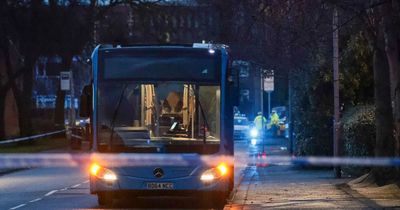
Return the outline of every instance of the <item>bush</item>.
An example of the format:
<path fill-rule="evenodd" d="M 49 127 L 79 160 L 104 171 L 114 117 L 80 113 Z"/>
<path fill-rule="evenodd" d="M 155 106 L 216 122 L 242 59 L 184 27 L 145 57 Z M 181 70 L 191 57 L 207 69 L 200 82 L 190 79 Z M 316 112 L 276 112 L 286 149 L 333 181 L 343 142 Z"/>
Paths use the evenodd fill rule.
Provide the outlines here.
<path fill-rule="evenodd" d="M 292 116 L 293 130 L 295 145 L 295 154 L 298 156 L 331 156 L 333 147 L 332 138 L 333 133 L 332 128 L 333 123 L 332 116 L 332 97 L 333 99 L 332 81 L 328 78 L 332 71 L 328 68 L 330 64 L 326 63 L 320 66 L 310 66 L 307 70 L 307 74 L 303 71 L 300 70 L 292 73 L 292 93 L 291 97 L 292 107 Z"/>
<path fill-rule="evenodd" d="M 345 112 L 342 119 L 343 127 L 342 137 L 344 145 L 344 155 L 349 156 L 374 156 L 375 138 L 376 134 L 375 119 L 375 115 L 374 106 L 370 106 L 359 106 L 352 108 Z"/>
<path fill-rule="evenodd" d="M 316 115 L 315 112 L 309 112 L 308 117 L 304 116 L 302 121 L 295 121 L 294 123 L 296 127 L 296 132 L 294 136 L 296 140 L 296 155 L 303 156 L 328 156 L 332 154 L 332 124 L 330 118 L 331 117 Z"/>
<path fill-rule="evenodd" d="M 374 106 L 370 105 L 366 105 L 362 106 L 357 106 L 350 109 L 344 113 L 342 120 L 343 130 L 342 134 L 343 150 L 343 156 L 356 157 L 374 156 L 375 139 L 376 135 L 375 118 L 375 110 Z M 359 175 L 365 172 L 366 168 L 348 166 L 343 168 L 345 172 L 351 175 Z"/>

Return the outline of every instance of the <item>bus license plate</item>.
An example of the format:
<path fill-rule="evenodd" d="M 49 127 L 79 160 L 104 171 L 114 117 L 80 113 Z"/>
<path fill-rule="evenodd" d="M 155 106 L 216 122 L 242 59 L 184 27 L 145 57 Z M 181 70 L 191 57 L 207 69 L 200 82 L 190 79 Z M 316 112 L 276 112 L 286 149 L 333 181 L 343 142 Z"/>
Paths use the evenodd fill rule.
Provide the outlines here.
<path fill-rule="evenodd" d="M 157 190 L 164 189 L 173 189 L 173 183 L 160 183 L 150 182 L 152 183 L 147 183 L 147 189 L 153 189 Z"/>

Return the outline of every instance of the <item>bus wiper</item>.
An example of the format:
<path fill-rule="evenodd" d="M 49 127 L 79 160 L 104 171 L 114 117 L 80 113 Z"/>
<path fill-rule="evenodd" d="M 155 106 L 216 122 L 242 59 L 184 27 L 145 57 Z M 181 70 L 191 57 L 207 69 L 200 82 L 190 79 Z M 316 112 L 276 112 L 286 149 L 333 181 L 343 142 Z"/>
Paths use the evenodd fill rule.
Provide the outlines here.
<path fill-rule="evenodd" d="M 124 95 L 125 91 L 127 88 L 128 84 L 125 84 L 125 85 L 122 90 L 113 114 L 111 124 L 111 133 L 109 143 L 109 149 L 112 150 L 113 142 L 113 138 L 115 123 L 116 118 L 118 114 L 119 109 Z"/>

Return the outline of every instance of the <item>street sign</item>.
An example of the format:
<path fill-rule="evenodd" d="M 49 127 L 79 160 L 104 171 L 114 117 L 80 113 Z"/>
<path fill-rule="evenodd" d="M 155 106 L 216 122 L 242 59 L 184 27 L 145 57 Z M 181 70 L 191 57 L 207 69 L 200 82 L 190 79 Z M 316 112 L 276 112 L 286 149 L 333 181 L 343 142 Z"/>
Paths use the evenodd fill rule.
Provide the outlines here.
<path fill-rule="evenodd" d="M 270 74 L 265 77 L 263 83 L 264 81 L 264 91 L 270 92 L 274 91 L 274 76 L 272 71 L 272 74 Z"/>
<path fill-rule="evenodd" d="M 71 88 L 71 83 L 70 81 L 71 77 L 71 73 L 68 71 L 64 71 L 60 72 L 60 82 L 61 90 L 65 91 L 69 91 Z"/>

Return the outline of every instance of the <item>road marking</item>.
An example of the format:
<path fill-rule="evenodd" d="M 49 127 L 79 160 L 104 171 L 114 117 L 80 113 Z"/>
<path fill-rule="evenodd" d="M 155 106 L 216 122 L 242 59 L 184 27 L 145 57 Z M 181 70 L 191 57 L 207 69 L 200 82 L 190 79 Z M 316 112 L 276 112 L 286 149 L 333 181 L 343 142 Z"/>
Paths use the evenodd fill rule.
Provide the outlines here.
<path fill-rule="evenodd" d="M 67 186 L 66 188 L 60 189 L 60 191 L 64 191 L 68 189 Z"/>
<path fill-rule="evenodd" d="M 82 184 L 89 183 L 89 180 L 87 180 L 82 183 Z"/>
<path fill-rule="evenodd" d="M 42 198 L 39 198 L 29 201 L 31 203 L 36 202 L 42 200 Z"/>
<path fill-rule="evenodd" d="M 78 184 L 71 186 L 71 188 L 76 188 L 80 186 L 82 184 Z"/>
<path fill-rule="evenodd" d="M 16 206 L 9 209 L 12 210 L 17 209 L 26 205 L 27 204 L 23 204 Z"/>
<path fill-rule="evenodd" d="M 53 190 L 44 195 L 45 196 L 49 196 L 57 192 L 59 190 Z"/>

